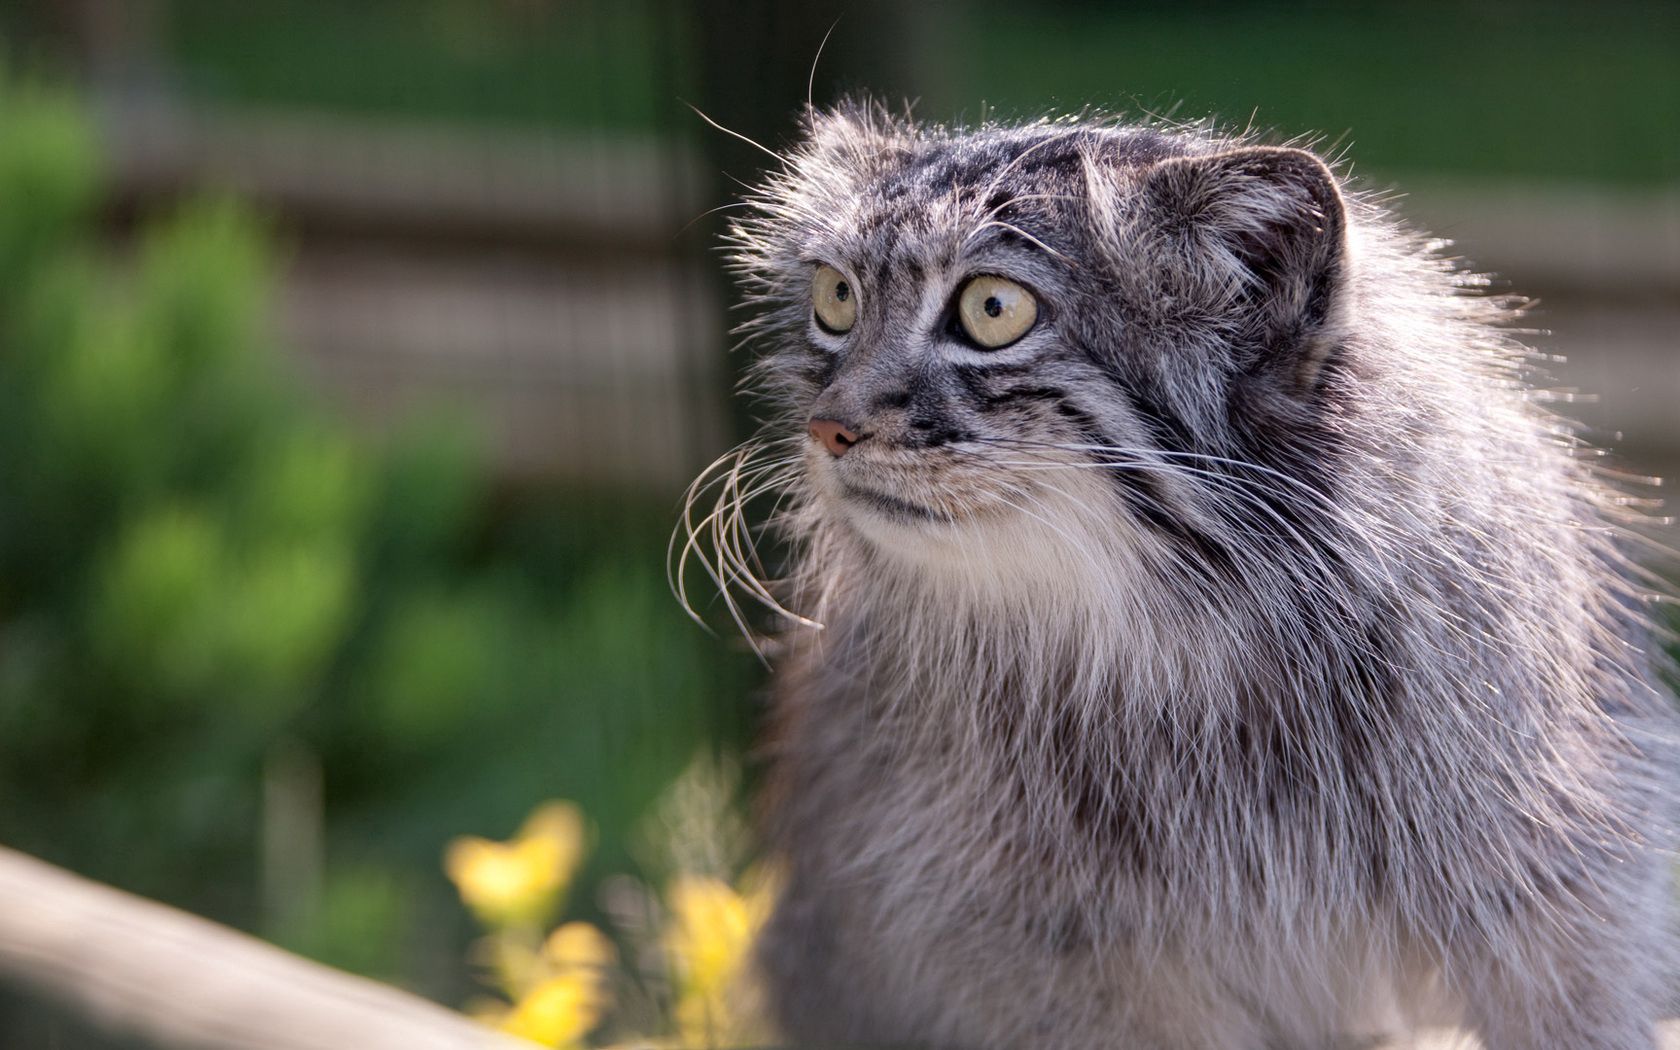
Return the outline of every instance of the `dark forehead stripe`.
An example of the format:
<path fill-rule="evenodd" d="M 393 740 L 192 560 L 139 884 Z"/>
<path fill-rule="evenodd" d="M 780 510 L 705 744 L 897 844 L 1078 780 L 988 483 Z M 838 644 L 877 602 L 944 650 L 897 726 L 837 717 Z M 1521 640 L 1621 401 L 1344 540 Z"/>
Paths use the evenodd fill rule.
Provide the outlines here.
<path fill-rule="evenodd" d="M 889 286 L 896 272 L 900 271 L 899 249 L 902 238 L 902 234 L 899 228 L 890 225 L 883 228 L 871 244 L 871 252 L 875 257 L 876 266 L 871 278 L 871 287 L 878 293 Z"/>
<path fill-rule="evenodd" d="M 1148 129 L 1114 130 L 1052 127 L 977 133 L 958 145 L 944 140 L 929 141 L 900 155 L 901 163 L 880 173 L 875 190 L 890 201 L 909 195 L 919 188 L 939 192 L 986 185 L 1000 177 L 1031 181 L 1044 172 L 1073 172 L 1086 155 L 1111 163 L 1131 166 L 1149 164 L 1184 152 L 1184 145 L 1165 135 Z"/>

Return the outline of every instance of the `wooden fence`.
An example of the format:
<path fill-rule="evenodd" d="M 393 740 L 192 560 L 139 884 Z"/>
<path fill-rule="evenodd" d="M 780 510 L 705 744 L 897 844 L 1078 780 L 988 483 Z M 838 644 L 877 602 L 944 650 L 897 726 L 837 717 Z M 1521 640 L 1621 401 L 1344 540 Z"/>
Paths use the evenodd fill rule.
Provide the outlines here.
<path fill-rule="evenodd" d="M 375 423 L 428 398 L 474 408 L 490 421 L 503 472 L 519 478 L 620 480 L 673 488 L 725 444 L 729 374 L 719 268 L 687 231 L 709 203 L 701 161 L 679 145 L 644 139 L 444 129 L 271 113 L 220 113 L 112 101 L 105 106 L 113 166 L 128 209 L 195 189 L 231 189 L 274 210 L 293 253 L 280 311 L 284 329 L 324 388 Z M 1539 297 L 1540 349 L 1569 359 L 1557 369 L 1558 383 L 1597 395 L 1578 412 L 1607 437 L 1619 432 L 1639 471 L 1663 473 L 1680 463 L 1680 191 L 1406 182 L 1402 212 L 1516 291 Z"/>

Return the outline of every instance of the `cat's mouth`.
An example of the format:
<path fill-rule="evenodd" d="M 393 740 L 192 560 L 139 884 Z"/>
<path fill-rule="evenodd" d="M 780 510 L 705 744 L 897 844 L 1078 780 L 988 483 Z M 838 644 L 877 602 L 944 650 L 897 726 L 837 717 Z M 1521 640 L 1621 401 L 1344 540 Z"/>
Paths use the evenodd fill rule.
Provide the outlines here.
<path fill-rule="evenodd" d="M 847 481 L 840 481 L 838 487 L 843 498 L 852 503 L 862 505 L 889 518 L 906 523 L 920 522 L 950 524 L 955 520 L 950 514 L 924 505 L 915 501 Z"/>
<path fill-rule="evenodd" d="M 1009 461 L 999 463 L 984 446 L 908 448 L 865 443 L 837 458 L 818 448 L 805 462 L 818 513 L 907 571 L 928 571 L 969 584 L 987 580 L 1010 587 L 1053 588 L 1076 583 L 1102 555 L 1093 555 L 1117 535 L 1106 483 L 1089 471 L 1072 471 L 1047 485 L 1044 472 L 1009 471 Z"/>
<path fill-rule="evenodd" d="M 814 455 L 809 465 L 819 487 L 844 515 L 865 528 L 883 524 L 919 528 L 956 525 L 981 517 L 991 508 L 986 500 L 978 498 L 976 479 L 966 475 L 973 469 L 960 459 L 919 449 L 866 447 L 853 450 L 839 460 Z"/>

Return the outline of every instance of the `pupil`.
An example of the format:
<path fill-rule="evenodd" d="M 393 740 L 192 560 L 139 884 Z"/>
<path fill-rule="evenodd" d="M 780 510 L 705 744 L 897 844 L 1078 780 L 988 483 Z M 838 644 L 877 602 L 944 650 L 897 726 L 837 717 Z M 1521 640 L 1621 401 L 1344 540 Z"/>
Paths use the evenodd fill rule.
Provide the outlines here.
<path fill-rule="evenodd" d="M 983 304 L 983 310 L 989 317 L 996 318 L 1000 316 L 1004 308 L 1000 299 L 995 296 L 989 296 Z"/>
<path fill-rule="evenodd" d="M 850 296 L 850 292 L 849 285 L 843 281 L 836 284 L 834 295 L 836 299 L 841 302 L 847 301 Z"/>

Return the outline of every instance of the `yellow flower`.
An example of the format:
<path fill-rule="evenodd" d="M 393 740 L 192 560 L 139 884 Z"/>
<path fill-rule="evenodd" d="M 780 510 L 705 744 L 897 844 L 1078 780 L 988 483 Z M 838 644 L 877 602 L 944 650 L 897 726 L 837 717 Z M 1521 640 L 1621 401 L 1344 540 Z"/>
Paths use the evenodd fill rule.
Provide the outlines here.
<path fill-rule="evenodd" d="M 575 804 L 564 801 L 549 801 L 540 805 L 530 814 L 520 830 L 519 838 L 542 838 L 555 842 L 565 850 L 570 865 L 574 866 L 581 857 L 584 845 L 585 822 L 581 812 Z"/>
<path fill-rule="evenodd" d="M 748 893 L 743 894 L 716 878 L 684 876 L 674 881 L 666 893 L 670 919 L 664 935 L 664 944 L 675 970 L 679 992 L 675 1016 L 681 1037 L 693 1046 L 755 1038 L 763 1029 L 756 1007 L 757 994 L 751 964 L 752 946 L 773 902 L 775 879 L 763 871 L 747 880 Z"/>
<path fill-rule="evenodd" d="M 456 885 L 464 902 L 488 927 L 540 926 L 553 911 L 581 859 L 584 847 L 583 816 L 571 803 L 552 802 L 539 807 L 511 841 L 496 842 L 473 836 L 459 837 L 447 847 L 444 869 Z"/>
<path fill-rule="evenodd" d="M 616 950 L 610 940 L 596 927 L 586 922 L 570 922 L 559 927 L 550 934 L 544 943 L 542 952 L 545 963 L 557 972 L 584 969 L 602 971 L 614 965 L 617 959 Z"/>
<path fill-rule="evenodd" d="M 666 895 L 672 921 L 666 932 L 666 946 L 687 986 L 708 991 L 723 988 L 733 976 L 749 948 L 753 931 L 744 899 L 720 879 L 684 875 L 673 882 Z"/>
<path fill-rule="evenodd" d="M 606 993 L 596 975 L 581 970 L 548 979 L 538 984 L 525 995 L 502 1020 L 499 1027 L 505 1032 L 550 1047 L 568 1047 L 578 1045 L 584 1036 L 598 1025 L 607 1003 Z"/>

